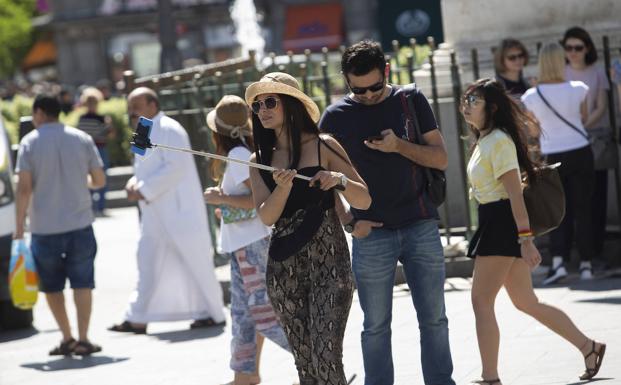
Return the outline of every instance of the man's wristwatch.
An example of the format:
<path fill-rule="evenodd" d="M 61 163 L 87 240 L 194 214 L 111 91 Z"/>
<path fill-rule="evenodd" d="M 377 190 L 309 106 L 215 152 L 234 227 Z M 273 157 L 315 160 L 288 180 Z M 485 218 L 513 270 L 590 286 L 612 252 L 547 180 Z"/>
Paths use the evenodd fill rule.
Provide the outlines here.
<path fill-rule="evenodd" d="M 351 233 L 354 231 L 356 222 L 357 222 L 356 219 L 351 219 L 353 220 L 344 225 L 344 229 L 347 233 Z"/>

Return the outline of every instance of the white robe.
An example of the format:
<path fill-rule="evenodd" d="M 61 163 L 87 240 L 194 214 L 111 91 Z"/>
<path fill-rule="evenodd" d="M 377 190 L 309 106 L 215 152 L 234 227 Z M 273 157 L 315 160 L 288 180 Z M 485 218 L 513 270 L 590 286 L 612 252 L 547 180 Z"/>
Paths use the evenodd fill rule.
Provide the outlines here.
<path fill-rule="evenodd" d="M 140 235 L 137 254 L 139 277 L 137 287 L 132 296 L 125 319 L 132 322 L 140 323 L 211 318 L 218 323 L 225 320 L 222 290 L 214 272 L 213 250 L 208 227 L 206 208 L 198 175 L 192 155 L 163 149 L 149 149 L 145 156 L 136 156 L 134 164 L 135 171 L 134 180 L 145 200 L 138 202 L 141 210 Z M 191 149 L 187 133 L 179 123 L 160 112 L 154 117 L 150 138 L 153 143 Z"/>

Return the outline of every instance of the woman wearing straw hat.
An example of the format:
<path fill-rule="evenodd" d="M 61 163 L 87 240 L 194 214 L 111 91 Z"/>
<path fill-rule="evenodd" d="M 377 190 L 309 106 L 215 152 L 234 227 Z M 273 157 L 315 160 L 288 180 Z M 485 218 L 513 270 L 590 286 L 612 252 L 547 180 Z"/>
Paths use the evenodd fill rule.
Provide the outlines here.
<path fill-rule="evenodd" d="M 293 353 L 301 384 L 346 384 L 342 361 L 342 343 L 352 299 L 353 285 L 349 253 L 345 236 L 335 211 L 335 185 L 342 189 L 341 193 L 351 206 L 361 209 L 367 209 L 371 202 L 367 187 L 353 167 L 342 147 L 331 137 L 320 137 L 317 122 L 320 116 L 318 106 L 300 90 L 297 80 L 288 74 L 275 72 L 268 74 L 248 87 L 245 94 L 246 101 L 252 108 L 255 151 L 251 159 L 259 163 L 275 167 L 280 170 L 271 173 L 253 168 L 250 173 L 256 211 L 264 224 L 274 227 L 270 243 L 267 277 L 268 295 L 281 321 Z M 298 173 L 313 178 L 308 182 L 293 177 Z"/>
<path fill-rule="evenodd" d="M 265 278 L 270 230 L 256 217 L 249 178 L 249 166 L 233 162 L 226 164 L 223 172 L 222 162 L 214 159 L 211 164 L 213 178 L 219 182 L 219 187 L 208 188 L 204 194 L 205 200 L 208 204 L 221 206 L 221 224 L 218 244 L 219 252 L 228 253 L 231 258 L 231 304 L 232 334 L 230 367 L 236 373 L 232 385 L 248 385 L 260 383 L 259 360 L 264 337 L 268 338 L 284 349 L 289 350 L 287 340 L 267 296 Z M 248 108 L 243 99 L 237 96 L 225 95 L 207 117 L 207 124 L 211 131 L 217 154 L 247 161 L 251 155 L 249 148 L 252 144 L 252 134 Z"/>

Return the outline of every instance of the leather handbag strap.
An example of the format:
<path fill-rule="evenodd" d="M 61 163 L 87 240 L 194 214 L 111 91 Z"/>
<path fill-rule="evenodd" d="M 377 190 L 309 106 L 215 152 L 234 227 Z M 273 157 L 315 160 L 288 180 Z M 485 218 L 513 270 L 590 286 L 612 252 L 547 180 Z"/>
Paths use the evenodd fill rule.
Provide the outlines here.
<path fill-rule="evenodd" d="M 566 119 L 555 109 L 551 106 L 551 105 L 543 95 L 541 91 L 539 85 L 538 87 L 537 85 L 536 90 L 538 94 L 542 100 L 553 113 L 566 124 L 581 135 L 582 136 L 589 141 L 589 139 L 588 135 Z"/>
<path fill-rule="evenodd" d="M 406 133 L 408 140 L 421 145 L 426 145 L 426 143 L 420 129 L 420 125 L 418 119 L 412 99 L 413 95 L 416 90 L 415 84 L 411 83 L 403 87 L 404 92 L 400 96 L 405 111 L 411 124 L 408 124 L 406 128 Z M 427 167 L 420 165 L 428 180 L 432 180 L 431 170 Z M 410 132 L 410 127 L 413 127 L 414 133 Z"/>

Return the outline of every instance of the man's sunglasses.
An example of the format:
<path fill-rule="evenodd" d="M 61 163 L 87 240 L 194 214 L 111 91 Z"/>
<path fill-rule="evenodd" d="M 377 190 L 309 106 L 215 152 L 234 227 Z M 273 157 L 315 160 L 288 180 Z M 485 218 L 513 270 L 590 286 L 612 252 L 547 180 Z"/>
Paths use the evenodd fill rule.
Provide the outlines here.
<path fill-rule="evenodd" d="M 520 53 L 518 54 L 508 55 L 507 54 L 506 59 L 510 61 L 515 61 L 519 59 L 524 59 L 525 57 L 524 53 Z"/>
<path fill-rule="evenodd" d="M 360 95 L 364 94 L 368 91 L 370 91 L 374 93 L 379 91 L 383 89 L 384 87 L 384 83 L 385 79 L 384 77 L 381 81 L 370 86 L 366 87 L 351 87 L 348 81 L 348 85 L 350 89 L 353 94 Z"/>
<path fill-rule="evenodd" d="M 564 47 L 565 51 L 569 52 L 573 51 L 578 52 L 582 52 L 585 48 L 585 46 L 583 45 L 572 45 L 566 44 Z"/>
<path fill-rule="evenodd" d="M 274 109 L 277 105 L 278 101 L 279 100 L 274 97 L 271 96 L 266 98 L 262 101 L 256 101 L 251 104 L 251 108 L 254 113 L 258 114 L 261 108 L 261 106 L 265 106 L 266 109 Z"/>

